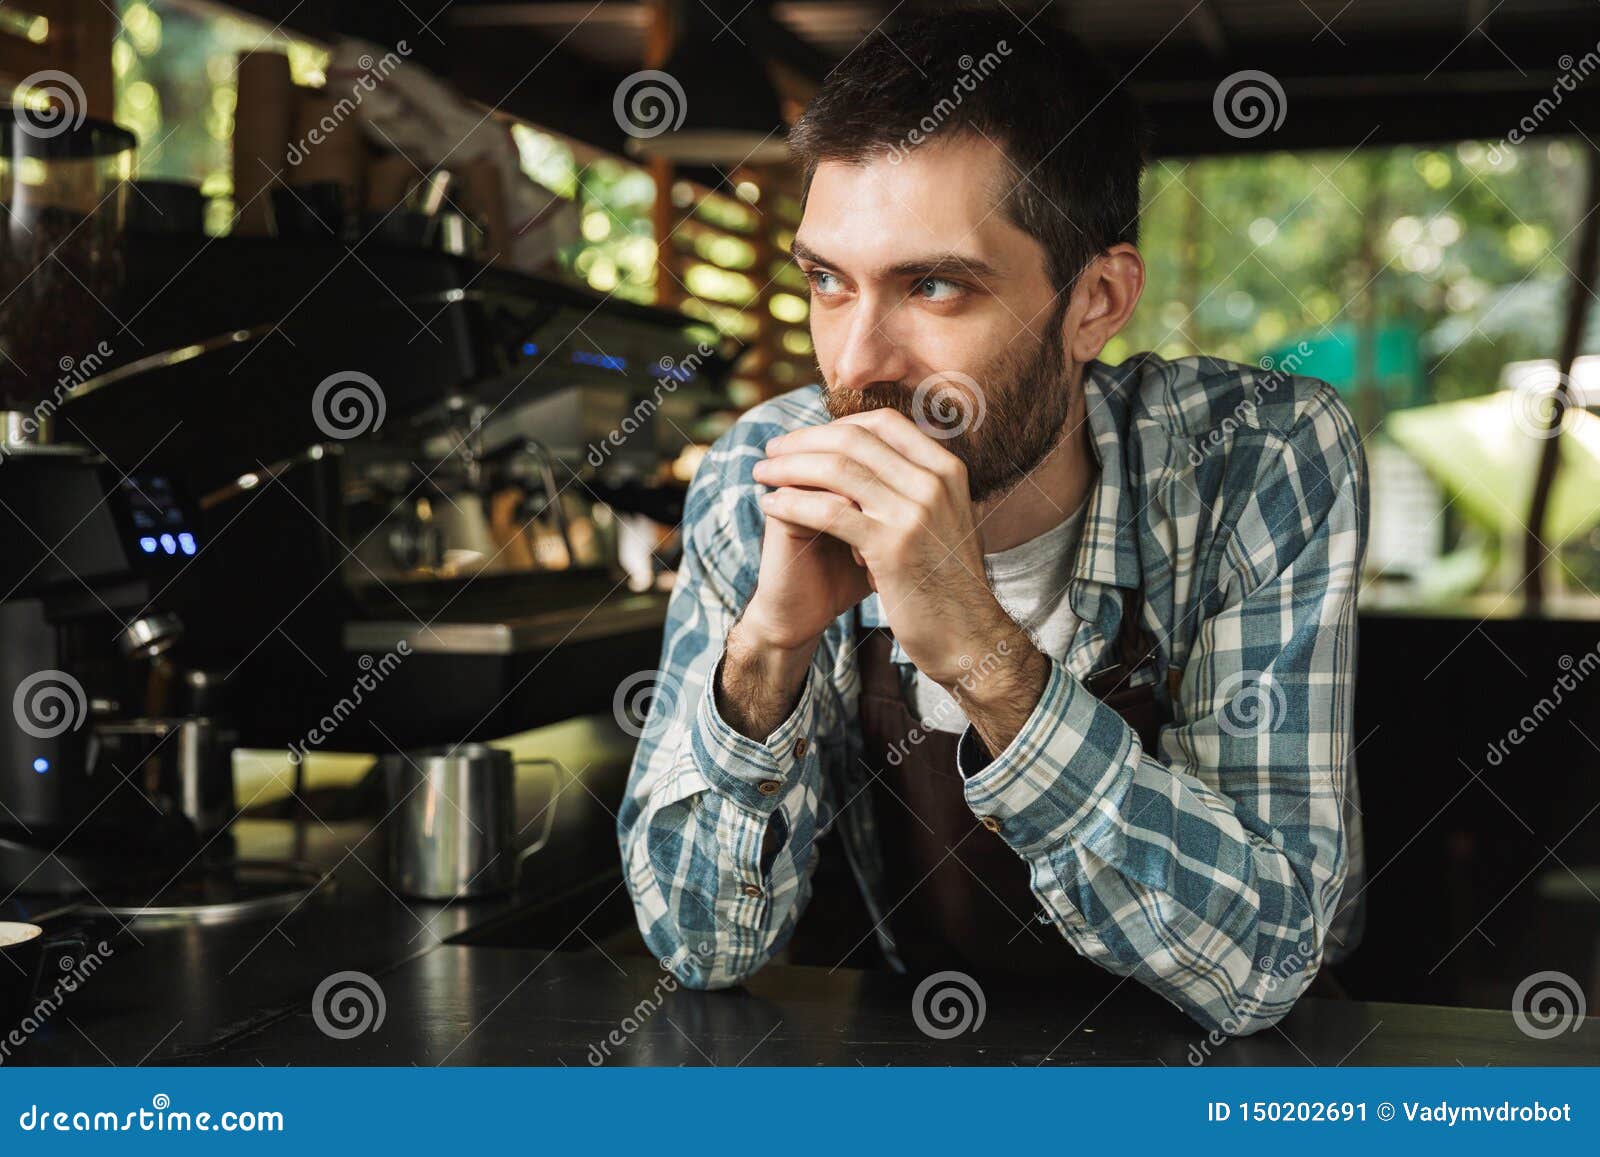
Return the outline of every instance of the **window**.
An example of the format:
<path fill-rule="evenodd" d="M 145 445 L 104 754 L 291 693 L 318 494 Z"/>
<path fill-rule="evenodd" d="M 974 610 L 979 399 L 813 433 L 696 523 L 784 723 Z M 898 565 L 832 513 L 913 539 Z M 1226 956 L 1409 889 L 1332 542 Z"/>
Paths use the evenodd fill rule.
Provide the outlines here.
<path fill-rule="evenodd" d="M 272 29 L 269 25 L 196 0 L 141 0 L 121 3 L 121 26 L 113 44 L 112 65 L 116 91 L 116 121 L 135 132 L 140 142 L 137 171 L 141 177 L 196 181 L 208 197 L 207 230 L 214 235 L 226 232 L 233 213 L 230 146 L 236 93 L 237 56 L 262 49 L 286 52 L 296 84 L 321 85 L 329 54 L 321 47 Z"/>
<path fill-rule="evenodd" d="M 1160 162 L 1146 176 L 1141 246 L 1150 270 L 1146 293 L 1130 326 L 1101 356 L 1112 364 L 1145 348 L 1170 356 L 1203 353 L 1325 378 L 1343 394 L 1363 431 L 1372 478 L 1373 524 L 1368 564 L 1368 597 L 1377 602 L 1445 602 L 1473 593 L 1511 590 L 1521 581 L 1521 550 L 1540 448 L 1539 411 L 1547 402 L 1571 276 L 1568 270 L 1583 186 L 1582 153 L 1569 141 L 1550 138 L 1512 147 L 1467 141 L 1451 145 Z M 1600 592 L 1600 539 L 1594 536 L 1593 490 L 1600 468 L 1591 468 L 1595 415 L 1572 413 L 1546 534 L 1551 546 L 1563 541 L 1550 569 L 1558 590 L 1587 599 Z"/>

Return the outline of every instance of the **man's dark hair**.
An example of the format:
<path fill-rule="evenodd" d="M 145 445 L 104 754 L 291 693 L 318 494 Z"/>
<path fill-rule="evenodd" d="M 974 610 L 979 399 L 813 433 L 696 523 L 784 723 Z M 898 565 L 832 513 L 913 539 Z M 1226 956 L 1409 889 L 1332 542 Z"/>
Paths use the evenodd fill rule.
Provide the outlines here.
<path fill-rule="evenodd" d="M 1046 249 L 1051 280 L 1059 291 L 1069 288 L 1092 258 L 1119 242 L 1137 242 L 1140 176 L 1143 168 L 1144 130 L 1136 105 L 1083 44 L 1042 15 L 1029 26 L 1003 10 L 963 9 L 916 14 L 886 30 L 875 31 L 829 75 L 789 137 L 792 153 L 803 169 L 807 190 L 819 162 L 864 162 L 887 154 L 891 159 L 923 144 L 963 132 L 988 138 L 1003 149 L 1011 168 L 1003 201 L 1008 218 Z"/>

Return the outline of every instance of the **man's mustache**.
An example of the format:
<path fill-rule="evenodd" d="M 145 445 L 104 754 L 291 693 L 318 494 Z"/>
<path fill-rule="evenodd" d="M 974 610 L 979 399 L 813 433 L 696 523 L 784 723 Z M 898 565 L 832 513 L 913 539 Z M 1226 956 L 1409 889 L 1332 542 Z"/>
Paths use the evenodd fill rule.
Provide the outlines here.
<path fill-rule="evenodd" d="M 909 416 L 911 389 L 901 382 L 878 382 L 872 386 L 857 390 L 835 389 L 831 386 L 822 386 L 822 394 L 827 401 L 827 410 L 837 418 L 843 418 L 847 414 L 863 414 L 873 410 L 898 410 Z"/>
<path fill-rule="evenodd" d="M 882 409 L 894 410 L 907 417 L 914 417 L 914 388 L 903 383 L 879 383 L 859 390 L 824 387 L 825 402 L 831 415 L 835 418 Z"/>

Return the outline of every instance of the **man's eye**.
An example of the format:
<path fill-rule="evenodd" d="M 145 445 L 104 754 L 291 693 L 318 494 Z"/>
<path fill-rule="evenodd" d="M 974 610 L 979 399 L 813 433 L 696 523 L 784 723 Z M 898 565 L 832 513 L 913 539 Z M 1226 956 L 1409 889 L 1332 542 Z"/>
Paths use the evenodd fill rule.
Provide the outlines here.
<path fill-rule="evenodd" d="M 914 292 L 924 300 L 936 302 L 950 301 L 956 299 L 962 291 L 962 287 L 956 283 L 942 278 L 924 278 L 916 284 Z"/>
<path fill-rule="evenodd" d="M 840 288 L 838 278 L 825 270 L 815 269 L 807 272 L 806 276 L 814 292 L 825 294 L 837 293 Z"/>

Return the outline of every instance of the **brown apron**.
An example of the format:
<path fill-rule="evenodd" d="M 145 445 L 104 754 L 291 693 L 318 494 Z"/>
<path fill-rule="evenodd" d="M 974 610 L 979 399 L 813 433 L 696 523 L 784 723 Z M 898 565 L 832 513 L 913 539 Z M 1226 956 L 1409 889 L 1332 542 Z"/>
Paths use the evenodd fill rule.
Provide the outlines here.
<path fill-rule="evenodd" d="M 888 913 L 884 920 L 909 972 L 923 973 L 949 967 L 1018 977 L 1059 976 L 1087 970 L 1102 979 L 1106 974 L 1080 957 L 1055 927 L 1038 919 L 1041 910 L 1029 888 L 1028 866 L 998 835 L 983 828 L 966 803 L 956 761 L 957 735 L 923 728 L 907 706 L 889 631 L 861 628 L 857 653 L 862 681 L 860 725 L 869 796 L 852 806 L 871 806 L 885 873 L 881 900 Z M 835 829 L 820 839 L 810 902 L 787 948 L 790 963 L 867 968 L 882 965 L 874 933 L 876 923 L 868 911 Z M 1139 629 L 1137 597 L 1127 597 L 1111 663 L 1085 679 L 1086 688 L 1128 720 L 1151 752 L 1165 715 L 1151 680 L 1135 686 L 1130 678 L 1152 652 Z"/>
<path fill-rule="evenodd" d="M 956 761 L 957 735 L 923 729 L 908 708 L 887 630 L 863 629 L 858 653 L 862 682 L 860 718 L 873 812 L 886 876 L 882 899 L 887 923 L 908 973 L 922 975 L 948 968 L 1019 980 L 1078 978 L 1099 983 L 1111 975 L 1078 955 L 1056 927 L 1040 919 L 1041 910 L 1029 887 L 1029 866 L 996 834 L 983 827 L 966 802 Z M 810 904 L 788 947 L 792 963 L 869 968 L 883 964 L 875 944 L 874 925 L 835 832 L 822 837 Z M 1138 624 L 1139 596 L 1125 592 L 1123 620 L 1110 665 L 1090 674 L 1083 683 L 1095 697 L 1115 710 L 1139 734 L 1145 751 L 1153 755 L 1168 711 L 1157 697 L 1158 678 L 1132 679 L 1154 654 Z M 1309 996 L 1348 999 L 1347 994 L 1327 965 L 1322 966 L 1308 991 Z M 1178 671 L 1167 671 L 1168 693 L 1175 696 Z"/>
<path fill-rule="evenodd" d="M 1041 909 L 1029 886 L 1029 866 L 998 834 L 983 827 L 966 802 L 956 760 L 959 735 L 923 728 L 907 706 L 900 670 L 892 660 L 892 637 L 885 629 L 867 629 L 858 651 L 862 681 L 860 719 L 874 811 L 886 872 L 885 905 L 891 909 L 887 921 L 905 964 L 912 974 L 956 967 L 986 976 L 1057 977 L 1087 970 L 1102 979 L 1106 973 L 1077 954 L 1055 926 L 1041 919 Z M 1153 680 L 1133 685 L 1130 677 L 1152 653 L 1137 625 L 1137 598 L 1125 599 L 1123 623 L 1111 663 L 1085 680 L 1086 688 L 1123 717 L 1153 753 L 1164 714 Z"/>

